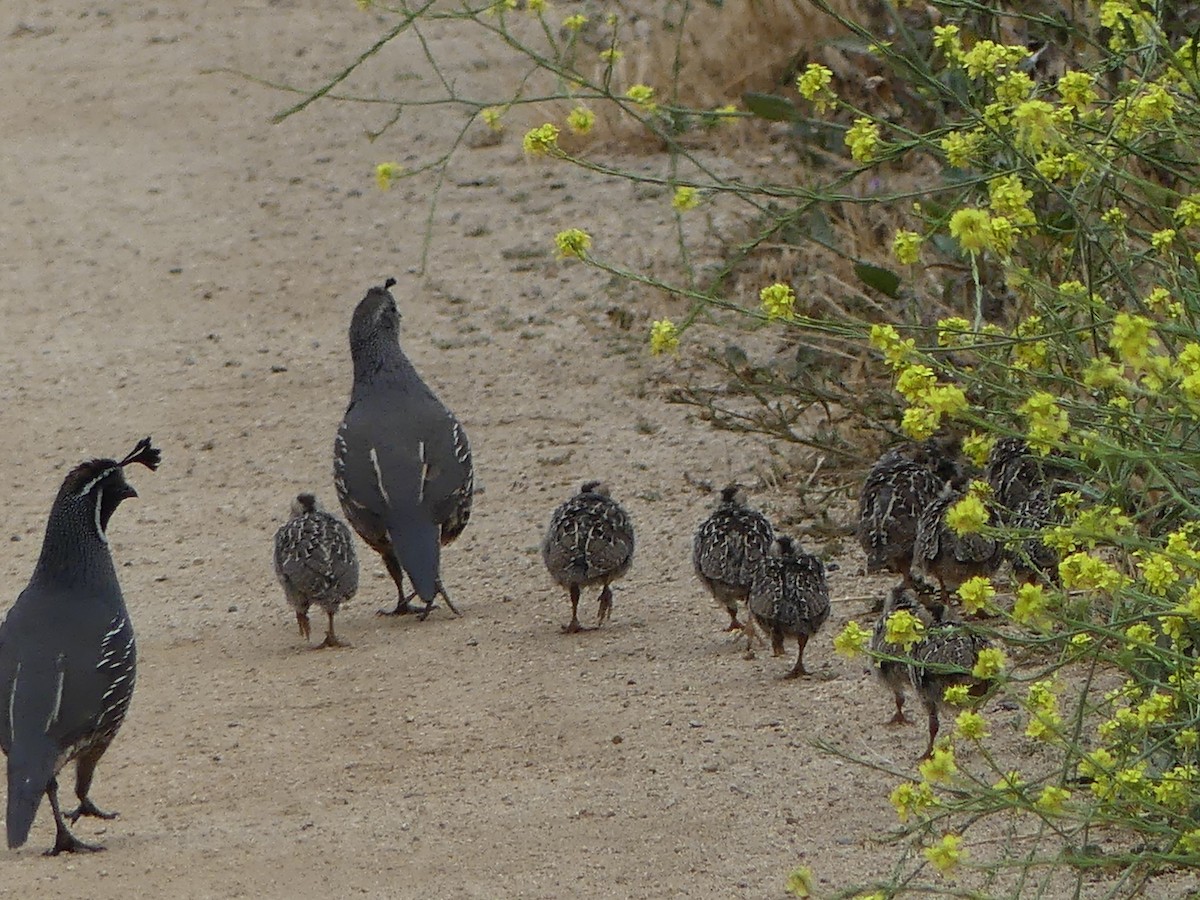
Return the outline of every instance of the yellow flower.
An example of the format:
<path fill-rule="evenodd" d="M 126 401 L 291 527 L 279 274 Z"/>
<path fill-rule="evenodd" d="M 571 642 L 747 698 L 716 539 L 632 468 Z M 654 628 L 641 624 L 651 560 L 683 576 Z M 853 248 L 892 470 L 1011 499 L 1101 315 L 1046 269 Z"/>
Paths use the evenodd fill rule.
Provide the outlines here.
<path fill-rule="evenodd" d="M 1012 174 L 993 178 L 988 182 L 989 204 L 994 213 L 1008 218 L 1018 225 L 1029 225 L 1035 222 L 1035 216 L 1028 206 L 1033 197 L 1033 192 L 1025 187 L 1018 175 Z"/>
<path fill-rule="evenodd" d="M 382 190 L 389 190 L 394 180 L 400 177 L 403 173 L 403 167 L 398 164 L 391 162 L 384 162 L 377 165 L 375 169 L 375 176 L 378 187 Z"/>
<path fill-rule="evenodd" d="M 546 0 L 526 0 L 526 6 L 528 11 L 539 15 L 544 13 L 547 5 Z"/>
<path fill-rule="evenodd" d="M 1064 805 L 1071 797 L 1070 791 L 1059 786 L 1048 785 L 1043 789 L 1034 803 L 1035 808 L 1046 815 L 1056 815 L 1061 813 Z"/>
<path fill-rule="evenodd" d="M 999 77 L 996 82 L 995 92 L 997 100 L 1002 103 L 1013 105 L 1027 99 L 1034 93 L 1035 87 L 1033 80 L 1024 72 L 1018 71 Z"/>
<path fill-rule="evenodd" d="M 870 162 L 876 157 L 881 141 L 878 125 L 869 118 L 863 117 L 857 119 L 847 132 L 844 139 L 853 159 L 860 162 Z"/>
<path fill-rule="evenodd" d="M 573 14 L 563 19 L 562 27 L 572 32 L 579 32 L 588 23 L 588 16 L 581 14 Z"/>
<path fill-rule="evenodd" d="M 1165 596 L 1169 588 L 1180 580 L 1181 575 L 1171 560 L 1164 555 L 1159 553 L 1145 554 L 1141 560 L 1141 572 L 1142 578 L 1150 592 L 1158 596 Z"/>
<path fill-rule="evenodd" d="M 1054 447 L 1069 431 L 1069 420 L 1066 412 L 1059 408 L 1055 397 L 1047 392 L 1034 392 L 1017 410 L 1028 419 L 1028 428 L 1027 441 L 1031 449 L 1042 455 L 1048 454 Z"/>
<path fill-rule="evenodd" d="M 976 465 L 981 467 L 985 465 L 996 439 L 990 435 L 973 432 L 962 440 L 962 453 Z"/>
<path fill-rule="evenodd" d="M 812 896 L 812 872 L 808 867 L 802 866 L 792 871 L 789 875 L 786 884 L 786 890 L 793 896 L 799 898 L 808 898 Z"/>
<path fill-rule="evenodd" d="M 1124 584 L 1124 576 L 1109 564 L 1084 552 L 1076 552 L 1062 559 L 1059 564 L 1059 574 L 1064 587 L 1069 590 L 1078 588 L 1087 589 L 1115 590 Z"/>
<path fill-rule="evenodd" d="M 970 77 L 975 78 L 985 75 L 996 77 L 1005 69 L 1019 62 L 1029 56 L 1030 51 L 1022 46 L 999 45 L 990 40 L 980 40 L 962 56 L 962 61 Z"/>
<path fill-rule="evenodd" d="M 957 63 L 962 60 L 963 52 L 959 27 L 955 25 L 939 26 L 933 27 L 933 46 L 941 51 L 949 63 Z"/>
<path fill-rule="evenodd" d="M 965 208 L 954 213 L 949 220 L 949 232 L 958 242 L 964 251 L 974 254 L 991 247 L 992 237 L 991 221 L 987 211 L 971 208 Z"/>
<path fill-rule="evenodd" d="M 915 339 L 902 340 L 893 326 L 876 324 L 871 327 L 869 338 L 869 342 L 872 347 L 882 352 L 888 365 L 896 369 L 915 353 Z"/>
<path fill-rule="evenodd" d="M 1016 141 L 1020 149 L 1037 155 L 1056 135 L 1053 116 L 1054 110 L 1053 105 L 1041 100 L 1027 100 L 1016 107 L 1012 114 L 1012 120 L 1015 130 Z"/>
<path fill-rule="evenodd" d="M 652 111 L 657 107 L 653 100 L 654 94 L 654 89 L 644 84 L 639 83 L 632 86 L 626 91 L 626 97 L 643 108 L 648 111 Z"/>
<path fill-rule="evenodd" d="M 989 735 L 986 725 L 986 722 L 982 715 L 971 710 L 963 710 L 956 718 L 956 726 L 959 733 L 965 738 L 972 740 L 981 740 Z"/>
<path fill-rule="evenodd" d="M 1057 735 L 1061 720 L 1058 710 L 1058 702 L 1053 682 L 1042 680 L 1030 685 L 1027 696 L 1027 707 L 1031 716 L 1025 732 L 1026 736 L 1036 740 L 1049 740 Z"/>
<path fill-rule="evenodd" d="M 972 334 L 971 324 L 964 318 L 960 317 L 948 317 L 938 321 L 938 345 L 944 347 L 952 347 L 964 345 L 967 337 Z"/>
<path fill-rule="evenodd" d="M 1019 624 L 1045 631 L 1051 626 L 1051 621 L 1047 615 L 1047 599 L 1042 585 L 1024 584 L 1017 591 L 1013 612 L 1013 619 Z"/>
<path fill-rule="evenodd" d="M 871 631 L 864 628 L 856 621 L 850 620 L 834 640 L 834 648 L 837 653 L 847 658 L 853 658 L 862 654 L 871 636 Z"/>
<path fill-rule="evenodd" d="M 559 133 L 558 127 L 550 123 L 546 123 L 527 132 L 523 139 L 523 149 L 525 154 L 533 156 L 557 152 L 557 141 Z"/>
<path fill-rule="evenodd" d="M 979 129 L 967 132 L 959 131 L 950 132 L 940 140 L 940 147 L 946 155 L 947 161 L 951 166 L 958 168 L 965 168 L 979 151 L 985 139 L 985 133 Z"/>
<path fill-rule="evenodd" d="M 916 616 L 907 610 L 901 609 L 891 613 L 886 621 L 885 634 L 885 640 L 890 644 L 901 647 L 907 652 L 921 640 L 925 630 L 924 623 Z"/>
<path fill-rule="evenodd" d="M 960 849 L 961 837 L 953 834 L 945 834 L 939 843 L 927 848 L 923 852 L 926 858 L 940 873 L 944 875 L 952 871 L 967 854 L 965 850 Z"/>
<path fill-rule="evenodd" d="M 1157 251 L 1161 252 L 1165 249 L 1168 249 L 1175 240 L 1177 233 L 1175 229 L 1167 228 L 1154 232 L 1151 236 L 1151 246 Z"/>
<path fill-rule="evenodd" d="M 901 422 L 901 430 L 914 440 L 924 440 L 932 436 L 937 430 L 941 423 L 941 418 L 938 413 L 927 407 L 912 406 L 905 410 Z"/>
<path fill-rule="evenodd" d="M 1098 99 L 1098 94 L 1094 88 L 1095 76 L 1085 72 L 1076 70 L 1067 72 L 1059 78 L 1057 88 L 1061 99 L 1064 105 L 1072 107 L 1080 112 Z"/>
<path fill-rule="evenodd" d="M 1144 622 L 1138 622 L 1128 627 L 1125 632 L 1127 640 L 1126 648 L 1134 648 L 1138 646 L 1147 646 L 1151 644 L 1154 638 L 1154 631 L 1148 623 Z"/>
<path fill-rule="evenodd" d="M 1192 226 L 1200 224 L 1200 195 L 1192 195 L 1181 200 L 1176 209 L 1175 214 L 1176 221 L 1185 226 Z"/>
<path fill-rule="evenodd" d="M 573 257 L 584 258 L 591 245 L 591 236 L 579 229 L 571 228 L 558 233 L 555 237 L 559 258 Z"/>
<path fill-rule="evenodd" d="M 972 669 L 972 675 L 977 678 L 986 680 L 993 678 L 1002 671 L 1006 663 L 1004 652 L 998 648 L 985 648 L 980 650 L 977 656 L 975 665 Z"/>
<path fill-rule="evenodd" d="M 566 120 L 567 124 L 571 131 L 577 134 L 584 135 L 590 132 L 595 122 L 595 115 L 591 110 L 586 107 L 581 105 L 575 107 L 569 112 Z"/>
<path fill-rule="evenodd" d="M 914 264 L 919 262 L 923 239 L 917 232 L 901 229 L 896 232 L 893 240 L 892 251 L 897 260 L 902 264 Z"/>
<path fill-rule="evenodd" d="M 668 319 L 663 319 L 652 322 L 650 338 L 650 345 L 651 353 L 656 355 L 666 352 L 677 352 L 679 345 L 679 333 L 675 324 Z"/>
<path fill-rule="evenodd" d="M 761 304 L 769 319 L 791 319 L 794 315 L 795 294 L 790 286 L 780 283 L 776 283 L 761 289 L 760 296 Z"/>
<path fill-rule="evenodd" d="M 949 781 L 958 771 L 952 747 L 940 747 L 934 749 L 930 757 L 919 765 L 918 770 L 926 783 L 933 784 Z"/>
<path fill-rule="evenodd" d="M 1151 331 L 1154 324 L 1151 320 L 1143 316 L 1126 313 L 1118 313 L 1113 320 L 1112 333 L 1109 344 L 1117 353 L 1119 360 L 1136 369 L 1143 369 L 1152 346 L 1155 342 Z"/>
<path fill-rule="evenodd" d="M 936 384 L 936 376 L 931 368 L 922 364 L 912 364 L 904 368 L 899 374 L 896 381 L 896 389 L 908 402 L 916 402 L 925 396 Z"/>
<path fill-rule="evenodd" d="M 971 614 L 975 614 L 987 607 L 996 594 L 995 588 L 986 576 L 975 576 L 961 584 L 957 592 L 963 603 L 964 609 Z"/>
<path fill-rule="evenodd" d="M 810 63 L 803 72 L 796 78 L 797 89 L 804 98 L 814 103 L 815 110 L 819 113 L 824 113 L 837 98 L 831 87 L 833 73 L 830 69 L 817 63 Z"/>
<path fill-rule="evenodd" d="M 700 197 L 698 192 L 694 187 L 686 186 L 680 186 L 676 188 L 672 202 L 673 208 L 681 212 L 688 211 L 698 206 L 700 202 Z"/>
<path fill-rule="evenodd" d="M 1086 386 L 1095 390 L 1106 390 L 1119 389 L 1124 387 L 1128 384 L 1122 374 L 1122 369 L 1116 366 L 1110 357 L 1104 354 L 1100 355 L 1089 361 L 1083 373 L 1083 381 Z"/>
<path fill-rule="evenodd" d="M 480 113 L 481 117 L 488 128 L 494 131 L 499 132 L 503 131 L 504 127 L 501 121 L 505 108 L 492 106 L 482 109 Z"/>
<path fill-rule="evenodd" d="M 971 702 L 970 691 L 968 684 L 955 684 L 947 687 L 943 692 L 943 700 L 948 704 L 954 706 L 966 706 Z"/>
<path fill-rule="evenodd" d="M 615 63 L 621 59 L 624 55 L 623 51 L 614 47 L 610 47 L 601 51 L 599 55 L 600 59 L 610 65 Z"/>
<path fill-rule="evenodd" d="M 934 804 L 935 800 L 931 787 L 928 783 L 905 782 L 897 786 L 889 796 L 889 800 L 895 809 L 899 819 L 902 823 L 907 822 L 910 817 Z"/>
<path fill-rule="evenodd" d="M 989 522 L 989 513 L 982 500 L 976 494 L 968 494 L 949 508 L 945 514 L 945 521 L 954 533 L 960 536 L 976 533 Z"/>

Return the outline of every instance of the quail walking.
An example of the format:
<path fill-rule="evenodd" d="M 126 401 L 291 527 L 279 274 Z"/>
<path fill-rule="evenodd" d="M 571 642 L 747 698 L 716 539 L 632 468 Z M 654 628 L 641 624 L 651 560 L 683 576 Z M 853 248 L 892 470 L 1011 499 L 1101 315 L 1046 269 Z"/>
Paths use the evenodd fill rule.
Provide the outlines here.
<path fill-rule="evenodd" d="M 945 691 L 955 685 L 965 685 L 970 696 L 978 698 L 987 692 L 987 684 L 972 674 L 981 650 L 989 646 L 989 642 L 955 617 L 948 608 L 939 604 L 935 609 L 935 622 L 926 630 L 924 638 L 911 650 L 912 662 L 909 668 L 910 681 L 928 713 L 929 731 L 928 745 L 921 759 L 929 758 L 932 754 L 939 727 L 938 709 L 945 704 Z"/>
<path fill-rule="evenodd" d="M 946 521 L 946 512 L 967 495 L 948 483 L 937 498 L 926 506 L 919 518 L 913 554 L 913 574 L 926 582 L 935 581 L 940 588 L 942 602 L 948 605 L 951 601 L 951 594 L 972 577 L 993 575 L 1004 559 L 1004 548 L 1000 541 L 980 533 L 957 534 Z"/>
<path fill-rule="evenodd" d="M 456 418 L 423 381 L 399 344 L 400 315 L 390 289 L 396 282 L 389 277 L 383 286 L 370 288 L 354 310 L 348 335 L 354 371 L 350 402 L 334 442 L 334 475 L 338 497 L 349 524 L 382 558 L 398 592 L 397 606 L 384 614 L 406 615 L 413 595 L 426 603 L 417 618 L 426 618 L 440 593 L 453 613 L 459 614 L 439 576 L 441 547 L 455 540 L 467 525 L 471 511 L 474 487 L 472 456 L 466 433 Z M 403 581 L 406 573 L 415 591 L 406 596 Z"/>
<path fill-rule="evenodd" d="M 922 624 L 922 635 L 934 621 L 934 617 L 919 600 L 915 592 L 907 585 L 902 583 L 893 587 L 883 604 L 882 611 L 874 627 L 870 643 L 870 649 L 873 655 L 872 666 L 877 676 L 892 692 L 896 711 L 886 725 L 903 725 L 911 722 L 904 713 L 906 689 L 912 686 L 910 653 L 900 646 L 887 641 L 887 622 L 892 614 L 901 611 L 906 611 Z"/>
<path fill-rule="evenodd" d="M 276 532 L 274 558 L 276 575 L 295 614 L 301 635 L 307 642 L 310 638 L 309 608 L 314 604 L 324 610 L 328 617 L 328 633 L 319 648 L 344 647 L 348 645 L 337 639 L 334 628 L 334 616 L 342 604 L 352 598 L 358 588 L 359 570 L 352 538 L 347 526 L 323 509 L 312 493 L 300 493 L 291 505 L 291 519 Z"/>
<path fill-rule="evenodd" d="M 124 478 L 124 468 L 136 462 L 156 470 L 161 454 L 146 437 L 123 460 L 95 459 L 83 463 L 66 475 L 51 509 L 41 552 L 31 579 L 0 626 L 0 747 L 7 756 L 7 843 L 11 849 L 25 844 L 43 794 L 48 798 L 56 823 L 56 841 L 46 855 L 104 849 L 75 838 L 65 823 L 87 815 L 111 820 L 116 814 L 100 810 L 88 796 L 96 767 L 123 722 L 133 694 L 136 671 L 135 638 L 106 537 L 109 521 L 122 500 L 138 496 Z M 57 775 L 73 759 L 76 763 L 77 809 L 64 814 L 59 805 Z"/>
<path fill-rule="evenodd" d="M 792 537 L 778 536 L 771 552 L 758 569 L 749 593 L 750 609 L 759 626 L 771 636 L 773 655 L 782 656 L 784 638 L 796 638 L 798 649 L 796 664 L 783 678 L 792 679 L 809 674 L 804 665 L 804 651 L 809 638 L 821 628 L 830 614 L 830 602 L 824 564 L 817 558 L 801 551 Z"/>
<path fill-rule="evenodd" d="M 572 606 L 572 619 L 562 630 L 568 634 L 586 630 L 579 622 L 577 610 L 581 588 L 599 583 L 603 585 L 600 595 L 596 628 L 611 615 L 612 601 L 611 582 L 625 575 L 630 567 L 634 551 L 634 530 L 628 514 L 610 495 L 609 487 L 600 481 L 588 481 L 582 485 L 579 493 L 563 503 L 554 511 L 542 544 L 543 560 L 552 578 L 568 591 Z"/>
<path fill-rule="evenodd" d="M 718 602 L 722 604 L 730 616 L 728 631 L 752 629 L 752 617 L 748 612 L 745 624 L 738 617 L 739 604 L 747 601 L 755 572 L 769 552 L 774 536 L 771 524 L 763 514 L 747 505 L 744 491 L 737 485 L 729 485 L 721 491 L 719 502 L 709 517 L 698 528 L 693 541 L 693 565 L 698 576 Z"/>

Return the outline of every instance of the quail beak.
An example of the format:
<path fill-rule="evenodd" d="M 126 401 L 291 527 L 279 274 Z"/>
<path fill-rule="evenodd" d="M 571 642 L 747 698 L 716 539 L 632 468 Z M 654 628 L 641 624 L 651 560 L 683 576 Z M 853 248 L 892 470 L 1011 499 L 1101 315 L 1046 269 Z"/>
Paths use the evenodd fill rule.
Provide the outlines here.
<path fill-rule="evenodd" d="M 139 497 L 136 491 L 132 486 L 126 485 L 121 488 L 119 495 L 121 500 Z"/>

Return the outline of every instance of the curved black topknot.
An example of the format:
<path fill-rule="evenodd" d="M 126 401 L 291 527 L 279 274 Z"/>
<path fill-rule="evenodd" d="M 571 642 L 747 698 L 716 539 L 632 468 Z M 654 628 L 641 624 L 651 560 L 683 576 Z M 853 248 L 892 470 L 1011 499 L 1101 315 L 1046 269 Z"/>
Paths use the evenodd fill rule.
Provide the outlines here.
<path fill-rule="evenodd" d="M 139 463 L 152 470 L 157 470 L 161 460 L 161 451 L 152 446 L 150 435 L 141 440 L 129 454 L 117 464 L 121 467 L 134 463 Z"/>
<path fill-rule="evenodd" d="M 384 289 L 389 289 L 397 283 L 396 279 L 393 277 L 388 277 L 384 283 Z"/>

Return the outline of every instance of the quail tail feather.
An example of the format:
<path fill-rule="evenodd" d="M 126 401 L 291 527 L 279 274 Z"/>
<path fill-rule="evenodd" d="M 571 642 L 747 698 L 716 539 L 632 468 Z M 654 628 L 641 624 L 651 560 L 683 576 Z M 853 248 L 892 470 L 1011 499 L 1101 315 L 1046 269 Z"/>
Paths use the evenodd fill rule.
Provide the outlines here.
<path fill-rule="evenodd" d="M 439 590 L 440 552 L 440 535 L 438 525 L 424 520 L 415 509 L 410 516 L 394 515 L 389 519 L 388 532 L 392 547 L 402 567 L 409 577 L 419 597 L 427 604 L 432 603 Z"/>
<path fill-rule="evenodd" d="M 50 780 L 54 777 L 58 754 L 57 749 L 49 738 L 42 734 L 42 740 L 25 747 L 13 746 L 8 763 L 8 785 L 6 818 L 7 844 L 10 849 L 22 846 L 27 840 L 42 799 Z"/>

